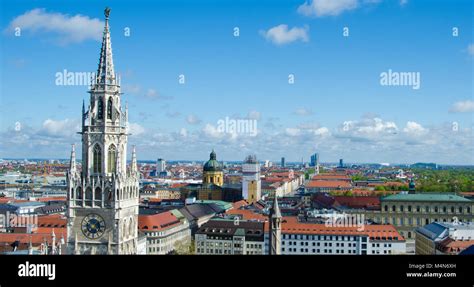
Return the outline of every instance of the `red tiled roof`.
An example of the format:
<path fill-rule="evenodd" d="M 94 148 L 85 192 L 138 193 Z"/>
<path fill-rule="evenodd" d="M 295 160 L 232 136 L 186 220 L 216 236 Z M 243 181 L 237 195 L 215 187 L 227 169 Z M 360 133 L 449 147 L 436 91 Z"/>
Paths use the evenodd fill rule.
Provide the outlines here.
<path fill-rule="evenodd" d="M 298 222 L 297 217 L 293 216 L 294 217 L 283 217 L 281 228 L 281 232 L 285 234 L 305 234 L 328 235 L 366 235 L 372 240 L 381 240 L 382 236 L 386 238 L 387 241 L 390 236 L 393 240 L 404 241 L 404 239 L 392 225 L 364 225 L 361 231 L 359 226 L 345 227 L 338 227 L 326 226 L 325 224 L 303 223 Z M 267 232 L 269 229 L 268 222 L 264 225 Z"/>
<path fill-rule="evenodd" d="M 234 209 L 239 209 L 240 207 L 248 205 L 248 204 L 245 200 L 242 200 L 232 203 Z"/>
<path fill-rule="evenodd" d="M 28 200 L 22 199 L 17 199 L 10 197 L 1 197 L 0 199 L 0 203 L 11 203 L 9 202 L 13 203 L 28 202 Z"/>
<path fill-rule="evenodd" d="M 0 244 L 6 244 L 4 243 L 10 244 L 16 241 L 18 241 L 23 244 L 29 244 L 30 240 L 33 245 L 42 244 L 45 240 L 51 244 L 52 242 L 52 235 L 49 231 L 48 233 L 0 233 Z M 62 237 L 66 240 L 67 235 L 65 230 L 55 230 L 56 242 Z"/>
<path fill-rule="evenodd" d="M 66 196 L 62 196 L 64 197 L 42 197 L 37 199 L 37 201 L 41 202 L 58 201 L 66 201 Z"/>
<path fill-rule="evenodd" d="M 345 181 L 338 181 L 318 180 L 310 180 L 306 185 L 307 188 L 350 188 L 351 186 L 351 184 L 349 182 Z"/>
<path fill-rule="evenodd" d="M 38 227 L 52 227 L 56 228 L 63 227 L 65 228 L 67 223 L 67 219 L 64 215 L 58 214 L 54 214 L 50 215 L 40 216 L 38 218 Z"/>
<path fill-rule="evenodd" d="M 170 188 L 178 188 L 183 187 L 188 185 L 188 183 L 175 183 L 171 185 Z"/>
<path fill-rule="evenodd" d="M 442 251 L 446 253 L 458 253 L 469 247 L 474 244 L 474 240 L 454 240 L 450 238 L 447 238 L 447 239 L 439 243 L 438 248 Z"/>
<path fill-rule="evenodd" d="M 337 203 L 342 206 L 346 206 L 352 208 L 375 208 L 380 207 L 380 201 L 379 197 L 375 196 L 335 196 L 334 198 Z"/>
<path fill-rule="evenodd" d="M 254 220 L 265 221 L 268 219 L 265 215 L 253 212 L 252 210 L 244 209 L 231 209 L 227 211 L 226 214 L 233 215 L 241 215 L 243 220 Z"/>
<path fill-rule="evenodd" d="M 168 211 L 162 213 L 151 215 L 139 215 L 138 220 L 138 225 L 140 230 L 147 231 L 159 231 L 167 229 L 176 226 L 180 224 L 180 220 L 170 212 Z"/>
<path fill-rule="evenodd" d="M 277 177 L 266 177 L 262 180 L 268 182 L 281 182 L 285 180 L 285 178 Z"/>
<path fill-rule="evenodd" d="M 348 175 L 344 174 L 317 174 L 312 177 L 312 180 L 337 180 L 346 181 L 350 181 L 351 179 Z"/>

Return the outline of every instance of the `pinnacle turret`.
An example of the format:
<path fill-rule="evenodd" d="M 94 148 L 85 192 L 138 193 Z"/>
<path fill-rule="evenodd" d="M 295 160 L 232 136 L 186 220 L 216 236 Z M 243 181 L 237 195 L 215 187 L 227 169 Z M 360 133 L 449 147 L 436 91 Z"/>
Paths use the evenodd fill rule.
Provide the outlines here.
<path fill-rule="evenodd" d="M 110 8 L 106 8 L 104 12 L 105 16 L 105 26 L 103 34 L 101 51 L 98 69 L 96 77 L 96 84 L 105 85 L 117 85 L 117 80 L 115 74 L 113 61 L 113 57 L 110 32 L 109 23 Z"/>

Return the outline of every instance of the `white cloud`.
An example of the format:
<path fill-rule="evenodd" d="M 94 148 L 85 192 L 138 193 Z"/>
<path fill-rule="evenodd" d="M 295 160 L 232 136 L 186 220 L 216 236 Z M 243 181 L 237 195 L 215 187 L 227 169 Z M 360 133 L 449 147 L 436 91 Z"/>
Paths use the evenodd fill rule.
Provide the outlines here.
<path fill-rule="evenodd" d="M 195 115 L 191 114 L 186 117 L 186 121 L 188 124 L 195 125 L 200 123 L 202 121 Z"/>
<path fill-rule="evenodd" d="M 187 137 L 188 133 L 186 129 L 185 128 L 181 128 L 179 133 L 181 137 Z"/>
<path fill-rule="evenodd" d="M 467 51 L 469 55 L 474 57 L 474 44 L 469 44 L 467 50 Z"/>
<path fill-rule="evenodd" d="M 206 160 L 209 152 L 215 147 L 219 160 L 235 160 L 242 159 L 248 154 L 256 154 L 261 161 L 265 159 L 276 160 L 283 155 L 289 160 L 309 160 L 308 156 L 316 151 L 320 153 L 323 161 L 334 161 L 340 158 L 353 162 L 376 162 L 409 163 L 420 161 L 434 161 L 438 163 L 465 164 L 474 164 L 473 159 L 465 154 L 474 154 L 474 135 L 472 126 L 462 124 L 455 131 L 450 123 L 426 126 L 414 121 L 405 121 L 397 129 L 398 123 L 375 116 L 366 116 L 359 119 L 346 121 L 348 128 L 345 132 L 342 125 L 335 129 L 322 126 L 315 122 L 300 123 L 293 126 L 286 126 L 282 123 L 273 129 L 261 128 L 256 136 L 235 133 L 231 134 L 220 131 L 217 125 L 208 124 L 199 129 L 190 130 L 161 127 L 157 128 L 136 126 L 131 128 L 141 131 L 141 136 L 133 136 L 129 138 L 129 143 L 137 146 L 141 159 L 155 159 L 157 147 L 165 158 L 175 159 Z M 4 131 L 0 131 L 0 157 L 23 157 L 68 158 L 71 143 L 76 143 L 79 150 L 81 136 L 75 133 L 79 130 L 80 120 L 55 120 L 47 119 L 36 129 L 23 124 L 20 131 L 16 131 L 13 123 Z"/>
<path fill-rule="evenodd" d="M 295 110 L 294 114 L 302 116 L 308 116 L 313 114 L 313 113 L 310 109 L 304 108 L 297 108 L 299 109 Z"/>
<path fill-rule="evenodd" d="M 322 136 L 328 135 L 330 133 L 329 129 L 325 127 L 320 127 L 322 128 L 319 128 L 313 131 L 315 135 Z"/>
<path fill-rule="evenodd" d="M 301 134 L 301 130 L 297 128 L 286 128 L 285 131 L 288 136 L 297 136 Z"/>
<path fill-rule="evenodd" d="M 400 5 L 401 6 L 405 6 L 408 2 L 408 0 L 401 0 L 399 1 Z"/>
<path fill-rule="evenodd" d="M 170 100 L 174 98 L 170 96 L 166 96 L 162 94 L 155 89 L 151 88 L 146 89 L 146 93 L 141 93 L 141 87 L 138 85 L 130 85 L 132 86 L 127 86 L 125 90 L 124 91 L 133 95 L 139 96 L 144 98 L 148 100 Z"/>
<path fill-rule="evenodd" d="M 470 100 L 465 100 L 467 101 L 460 101 L 453 104 L 449 111 L 453 113 L 463 113 L 474 112 L 474 101 Z"/>
<path fill-rule="evenodd" d="M 253 110 L 249 112 L 248 115 L 248 119 L 250 119 L 259 120 L 261 116 L 261 113 L 257 111 Z"/>
<path fill-rule="evenodd" d="M 297 11 L 301 14 L 307 16 L 314 16 L 318 17 L 329 16 L 335 16 L 340 14 L 345 11 L 352 10 L 358 7 L 358 0 L 309 0 L 298 7 Z"/>
<path fill-rule="evenodd" d="M 123 86 L 123 90 L 125 93 L 134 94 L 139 94 L 141 90 L 141 88 L 140 86 L 135 84 L 130 84 L 132 85 L 125 85 Z"/>
<path fill-rule="evenodd" d="M 129 131 L 133 136 L 137 136 L 143 134 L 145 132 L 145 128 L 140 125 L 141 124 L 133 123 L 129 123 Z"/>
<path fill-rule="evenodd" d="M 377 117 L 373 118 L 365 118 L 359 121 L 345 121 L 342 127 L 342 131 L 371 137 L 373 136 L 377 136 L 380 134 L 388 133 L 388 134 L 397 132 L 398 130 L 397 126 L 394 122 L 388 121 L 384 121 Z"/>
<path fill-rule="evenodd" d="M 282 24 L 271 28 L 267 31 L 260 31 L 260 33 L 264 38 L 273 43 L 277 45 L 282 45 L 297 41 L 308 42 L 309 38 L 308 31 L 309 33 L 309 27 L 305 26 L 301 28 L 295 27 L 288 29 L 288 25 Z"/>
<path fill-rule="evenodd" d="M 48 119 L 43 122 L 41 130 L 39 132 L 41 135 L 53 137 L 70 137 L 80 131 L 80 122 L 75 120 L 67 119 L 57 121 L 52 119 Z"/>
<path fill-rule="evenodd" d="M 216 127 L 210 124 L 206 124 L 202 131 L 207 136 L 211 138 L 221 138 L 223 135 L 223 133 L 219 131 L 218 130 Z"/>
<path fill-rule="evenodd" d="M 418 135 L 423 134 L 427 132 L 427 129 L 426 129 L 421 125 L 420 124 L 413 121 L 408 121 L 405 128 L 402 130 L 405 132 L 414 135 Z"/>
<path fill-rule="evenodd" d="M 159 97 L 159 96 L 158 92 L 154 89 L 150 89 L 152 88 L 148 89 L 146 93 L 145 92 L 145 97 L 150 98 L 155 98 Z"/>
<path fill-rule="evenodd" d="M 90 39 L 100 41 L 102 34 L 104 23 L 98 19 L 93 19 L 79 14 L 72 16 L 65 14 L 48 12 L 44 9 L 38 8 L 26 12 L 11 21 L 6 31 L 12 33 L 18 26 L 21 30 L 21 33 L 27 31 L 33 34 L 39 34 L 46 33 L 55 34 L 59 43 L 61 44 L 78 43 Z"/>

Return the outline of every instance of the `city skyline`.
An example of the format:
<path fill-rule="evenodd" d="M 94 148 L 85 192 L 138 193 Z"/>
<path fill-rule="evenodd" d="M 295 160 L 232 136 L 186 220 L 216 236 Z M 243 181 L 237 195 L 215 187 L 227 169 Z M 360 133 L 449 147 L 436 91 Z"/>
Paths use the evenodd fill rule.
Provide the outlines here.
<path fill-rule="evenodd" d="M 184 1 L 177 3 L 163 2 L 145 4 L 157 9 L 145 9 L 144 5 L 128 6 L 118 3 L 111 4 L 115 17 L 111 20 L 115 57 L 124 93 L 122 101 L 130 105 L 130 145 L 137 145 L 138 160 L 159 158 L 203 161 L 214 148 L 220 161 L 243 160 L 247 154 L 256 154 L 258 159 L 278 162 L 283 155 L 289 161 L 308 161 L 311 154 L 319 152 L 322 162 L 336 162 L 340 157 L 349 162 L 400 163 L 433 162 L 441 164 L 474 164 L 473 131 L 472 69 L 474 49 L 470 21 L 472 2 L 459 0 L 456 6 L 438 2 L 431 5 L 409 1 L 335 1 L 335 6 L 317 6 L 321 1 L 289 1 L 272 5 L 272 16 L 259 16 L 271 3 L 242 3 L 241 7 L 224 1 L 220 6 L 208 1 L 199 5 Z M 87 96 L 88 85 L 58 85 L 56 79 L 65 71 L 85 73 L 96 71 L 97 59 L 89 56 L 98 54 L 103 22 L 98 10 L 106 4 L 97 2 L 87 6 L 72 2 L 60 8 L 51 3 L 22 2 L 20 6 L 4 1 L 4 16 L 1 21 L 2 35 L 2 106 L 0 158 L 67 158 L 72 143 L 79 147 L 80 112 L 77 108 Z M 380 82 L 382 73 L 419 73 L 419 86 L 385 86 Z M 219 122 L 227 119 L 255 121 L 258 133 L 219 131 Z M 426 36 L 429 17 L 429 28 L 440 31 Z M 20 37 L 14 36 L 16 27 L 22 27 Z M 390 22 L 400 16 L 405 17 L 405 22 Z M 459 36 L 453 36 L 453 27 L 458 28 Z M 343 37 L 344 27 L 348 28 L 348 37 Z M 433 17 L 443 11 L 443 19 Z M 32 84 L 24 85 L 25 78 Z M 181 14 L 185 20 L 175 18 Z"/>

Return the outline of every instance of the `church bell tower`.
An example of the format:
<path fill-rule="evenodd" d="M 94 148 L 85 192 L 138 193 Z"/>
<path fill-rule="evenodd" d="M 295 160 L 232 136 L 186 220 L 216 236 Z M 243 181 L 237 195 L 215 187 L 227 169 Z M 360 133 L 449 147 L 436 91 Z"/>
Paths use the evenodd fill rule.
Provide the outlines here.
<path fill-rule="evenodd" d="M 83 102 L 82 113 L 82 167 L 80 174 L 76 168 L 75 147 L 72 147 L 70 168 L 67 175 L 68 192 L 67 229 L 68 254 L 133 254 L 137 252 L 138 223 L 139 174 L 137 168 L 135 149 L 133 147 L 131 164 L 127 170 L 126 160 L 128 129 L 128 109 L 121 106 L 120 78 L 115 74 L 113 60 L 109 23 L 110 9 L 105 8 L 105 25 L 97 73 L 94 77 L 89 91 L 90 99 L 87 110 Z"/>

